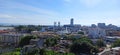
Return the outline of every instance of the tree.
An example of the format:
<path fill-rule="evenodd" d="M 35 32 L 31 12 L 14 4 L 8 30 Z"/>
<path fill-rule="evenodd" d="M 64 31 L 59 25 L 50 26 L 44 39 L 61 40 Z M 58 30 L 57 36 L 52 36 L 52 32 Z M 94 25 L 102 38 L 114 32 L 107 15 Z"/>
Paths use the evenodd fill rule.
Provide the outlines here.
<path fill-rule="evenodd" d="M 91 44 L 93 44 L 93 43 L 89 38 L 85 37 L 81 37 L 81 38 L 74 41 L 75 42 L 81 42 L 79 43 L 83 42 L 87 42 Z"/>
<path fill-rule="evenodd" d="M 22 31 L 23 28 L 25 28 L 25 26 L 21 25 L 17 26 L 14 28 L 18 31 Z"/>
<path fill-rule="evenodd" d="M 80 31 L 77 33 L 80 34 L 84 35 L 84 32 Z"/>
<path fill-rule="evenodd" d="M 45 55 L 46 50 L 44 49 L 40 49 L 39 54 L 41 55 Z"/>
<path fill-rule="evenodd" d="M 18 32 L 22 32 L 31 33 L 31 31 L 37 31 L 41 30 L 41 27 L 43 26 L 37 25 L 39 26 L 31 25 L 18 25 L 20 26 L 16 26 L 15 28 Z"/>
<path fill-rule="evenodd" d="M 72 53 L 62 53 L 51 50 L 47 50 L 43 48 L 44 49 L 40 49 L 39 54 L 40 55 L 75 55 Z"/>
<path fill-rule="evenodd" d="M 94 47 L 94 46 L 91 40 L 85 37 L 83 37 L 75 41 L 72 45 L 70 49 L 70 53 L 71 52 L 77 55 L 84 54 L 90 54 L 97 53 L 97 51 L 98 49 Z"/>
<path fill-rule="evenodd" d="M 26 55 L 34 55 L 38 54 L 38 49 L 35 48 L 29 52 L 26 53 Z"/>
<path fill-rule="evenodd" d="M 21 39 L 19 43 L 19 47 L 23 47 L 24 45 L 28 45 L 31 39 L 34 39 L 34 36 L 30 35 L 28 36 L 26 36 Z"/>
<path fill-rule="evenodd" d="M 100 47 L 105 47 L 106 46 L 103 40 L 101 39 L 99 39 L 99 41 L 98 39 L 96 43 L 97 47 L 102 48 Z"/>
<path fill-rule="evenodd" d="M 75 55 L 79 55 L 81 53 L 88 54 L 92 54 L 92 52 L 91 52 L 93 48 L 93 47 L 90 43 L 86 42 L 81 42 L 83 43 L 75 43 L 71 46 L 70 50 L 71 52 L 77 54 Z"/>
<path fill-rule="evenodd" d="M 56 45 L 58 40 L 60 39 L 56 37 L 52 38 L 47 38 L 45 43 L 47 47 L 48 45 L 48 47 Z"/>
<path fill-rule="evenodd" d="M 112 45 L 112 47 L 120 47 L 120 39 L 119 39 L 115 41 Z"/>

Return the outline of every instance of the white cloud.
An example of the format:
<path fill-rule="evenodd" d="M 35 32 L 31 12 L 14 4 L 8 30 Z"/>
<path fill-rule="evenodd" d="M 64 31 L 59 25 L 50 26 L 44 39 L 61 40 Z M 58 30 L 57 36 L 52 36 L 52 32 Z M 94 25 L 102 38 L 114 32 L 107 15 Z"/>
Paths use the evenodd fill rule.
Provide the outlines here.
<path fill-rule="evenodd" d="M 61 16 L 60 15 L 60 14 L 54 11 L 49 10 L 45 9 L 41 9 L 41 8 L 30 5 L 25 4 L 17 2 L 11 1 L 6 0 L 8 1 L 1 0 L 3 1 L 0 1 L 0 8 L 5 9 L 8 9 L 5 11 L 8 13 L 6 13 L 2 14 L 2 12 L 0 15 L 0 20 L 1 18 L 2 20 L 1 19 L 0 22 L 6 23 L 4 22 L 15 23 L 19 23 L 34 24 L 46 24 L 44 25 L 49 24 L 55 21 L 52 21 L 56 19 Z M 17 18 L 15 19 L 9 19 L 11 18 Z M 15 10 L 21 10 L 19 11 L 15 12 L 17 11 Z M 8 18 L 7 19 L 3 19 L 4 18 Z M 10 10 L 8 12 L 7 11 L 8 10 Z M 4 11 L 6 10 L 4 10 L 2 10 Z M 14 10 L 16 11 L 13 11 Z"/>
<path fill-rule="evenodd" d="M 49 10 L 43 9 L 29 5 L 17 2 L 11 1 L 2 1 L 1 3 L 1 7 L 0 8 L 13 9 L 18 9 L 25 10 L 38 13 L 40 14 L 52 16 L 56 16 L 59 15 L 57 12 Z"/>
<path fill-rule="evenodd" d="M 87 7 L 92 7 L 96 6 L 102 2 L 104 0 L 64 0 L 66 4 L 67 3 L 74 3 L 74 4 L 78 3 L 82 4 Z"/>
<path fill-rule="evenodd" d="M 15 18 L 17 17 L 13 16 L 5 14 L 0 14 L 0 18 Z"/>
<path fill-rule="evenodd" d="M 99 5 L 97 4 L 101 4 L 99 3 L 103 1 L 101 0 L 80 0 L 80 4 L 81 3 L 86 6 L 89 7 L 93 7 Z"/>

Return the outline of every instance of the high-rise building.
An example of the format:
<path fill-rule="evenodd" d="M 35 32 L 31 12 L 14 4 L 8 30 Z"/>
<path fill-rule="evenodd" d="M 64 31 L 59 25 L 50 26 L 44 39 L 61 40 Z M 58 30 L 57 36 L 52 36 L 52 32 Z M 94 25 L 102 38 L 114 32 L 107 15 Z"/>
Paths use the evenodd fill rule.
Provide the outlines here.
<path fill-rule="evenodd" d="M 74 20 L 75 19 L 71 18 L 70 25 L 73 26 L 74 24 Z"/>
<path fill-rule="evenodd" d="M 54 22 L 54 27 L 56 27 L 56 22 Z"/>
<path fill-rule="evenodd" d="M 92 28 L 96 28 L 97 26 L 94 24 L 91 25 Z"/>
<path fill-rule="evenodd" d="M 60 27 L 60 22 L 58 22 L 58 27 Z"/>
<path fill-rule="evenodd" d="M 104 23 L 98 23 L 98 27 L 101 28 L 106 28 L 106 24 Z"/>

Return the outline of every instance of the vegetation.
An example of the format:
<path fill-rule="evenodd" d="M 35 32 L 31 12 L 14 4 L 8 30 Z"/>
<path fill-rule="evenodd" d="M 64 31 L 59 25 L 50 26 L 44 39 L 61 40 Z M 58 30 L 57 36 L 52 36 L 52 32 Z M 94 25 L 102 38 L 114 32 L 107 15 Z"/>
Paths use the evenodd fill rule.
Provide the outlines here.
<path fill-rule="evenodd" d="M 120 47 L 120 39 L 119 39 L 115 41 L 112 45 L 112 47 Z"/>
<path fill-rule="evenodd" d="M 36 31 L 37 29 L 37 31 L 41 30 L 41 26 L 37 25 L 39 26 L 31 25 L 26 25 L 28 26 L 24 25 L 18 25 L 20 26 L 16 26 L 15 29 L 19 32 L 31 33 L 31 31 Z"/>
<path fill-rule="evenodd" d="M 53 38 L 47 38 L 45 43 L 47 47 L 53 46 L 57 44 L 57 41 L 61 38 L 55 37 Z"/>
<path fill-rule="evenodd" d="M 0 55 L 20 55 L 20 48 L 16 48 L 15 50 L 11 52 L 3 53 Z"/>
<path fill-rule="evenodd" d="M 94 43 L 88 38 L 86 37 L 82 37 L 79 39 L 77 39 L 73 42 L 76 42 L 80 43 L 85 42 L 92 44 Z"/>
<path fill-rule="evenodd" d="M 70 49 L 70 53 L 71 52 L 77 55 L 84 54 L 91 54 L 99 52 L 98 51 L 98 50 L 93 44 L 91 40 L 85 37 L 83 37 L 75 41 L 72 45 Z M 77 50 L 77 51 L 76 52 L 76 50 Z"/>
<path fill-rule="evenodd" d="M 47 52 L 46 50 L 45 55 L 75 55 L 72 53 L 63 53 L 57 52 L 50 50 L 48 51 Z"/>
<path fill-rule="evenodd" d="M 17 52 L 11 52 L 0 54 L 3 55 L 20 55 L 20 52 L 16 51 Z"/>
<path fill-rule="evenodd" d="M 38 55 L 39 53 L 38 52 L 39 50 L 35 48 L 29 52 L 25 52 L 27 53 L 23 55 Z"/>
<path fill-rule="evenodd" d="M 80 31 L 77 33 L 80 34 L 84 35 L 84 32 Z"/>
<path fill-rule="evenodd" d="M 98 39 L 96 43 L 97 47 L 102 48 L 100 47 L 105 47 L 106 46 L 103 40 L 101 39 L 99 39 L 99 41 Z"/>
<path fill-rule="evenodd" d="M 19 47 L 23 47 L 24 45 L 28 45 L 31 39 L 35 39 L 35 37 L 31 35 L 29 35 L 24 37 L 20 40 L 19 45 Z"/>
<path fill-rule="evenodd" d="M 75 55 L 72 53 L 62 53 L 51 50 L 47 50 L 43 48 L 44 49 L 35 49 L 31 51 L 26 53 L 25 55 Z"/>

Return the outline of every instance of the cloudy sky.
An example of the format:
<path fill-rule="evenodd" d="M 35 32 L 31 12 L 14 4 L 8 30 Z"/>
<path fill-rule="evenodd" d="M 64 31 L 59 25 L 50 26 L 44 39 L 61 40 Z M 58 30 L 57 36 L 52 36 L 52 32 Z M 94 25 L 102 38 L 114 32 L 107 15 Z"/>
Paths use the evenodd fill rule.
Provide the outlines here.
<path fill-rule="evenodd" d="M 99 22 L 108 24 L 112 23 L 110 24 L 120 25 L 120 0 L 0 0 L 0 23 L 4 23 L 21 24 L 33 24 L 48 25 L 52 25 L 55 20 L 57 22 L 60 21 L 62 25 L 63 24 L 68 24 L 70 23 L 70 19 L 73 18 L 74 18 L 75 25 L 76 24 L 89 25 L 94 23 L 95 24 L 99 23 Z"/>

